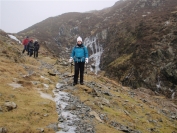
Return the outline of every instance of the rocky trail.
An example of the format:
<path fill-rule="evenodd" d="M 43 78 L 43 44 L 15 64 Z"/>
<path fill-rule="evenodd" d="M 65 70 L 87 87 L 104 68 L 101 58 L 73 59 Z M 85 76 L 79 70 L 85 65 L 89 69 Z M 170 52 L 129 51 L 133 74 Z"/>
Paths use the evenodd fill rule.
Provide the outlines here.
<path fill-rule="evenodd" d="M 58 126 L 61 130 L 57 131 L 57 133 L 89 133 L 102 132 L 103 129 L 105 133 L 110 132 L 127 132 L 131 133 L 152 132 L 166 132 L 177 133 L 177 105 L 174 104 L 172 100 L 168 100 L 163 96 L 150 90 L 143 88 L 139 88 L 135 90 L 125 87 L 111 80 L 106 78 L 99 75 L 93 75 L 90 71 L 89 74 L 85 74 L 85 78 L 87 78 L 87 83 L 86 81 L 84 86 L 80 85 L 72 86 L 72 77 L 69 71 L 70 66 L 69 65 L 66 67 L 67 62 L 62 60 L 59 65 L 67 69 L 67 71 L 61 72 L 53 66 L 45 63 L 41 63 L 43 67 L 46 67 L 51 70 L 59 77 L 59 80 L 55 87 L 53 91 L 54 95 L 53 98 L 56 103 L 56 110 L 58 114 Z"/>

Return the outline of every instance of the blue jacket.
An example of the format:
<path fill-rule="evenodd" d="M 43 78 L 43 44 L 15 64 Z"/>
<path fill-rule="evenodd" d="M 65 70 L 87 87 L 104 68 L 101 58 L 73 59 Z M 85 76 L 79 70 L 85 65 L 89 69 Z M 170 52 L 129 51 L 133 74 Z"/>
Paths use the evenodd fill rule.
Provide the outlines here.
<path fill-rule="evenodd" d="M 82 44 L 80 45 L 82 46 L 75 45 L 77 46 L 73 47 L 72 51 L 71 56 L 74 60 L 74 62 L 85 62 L 85 58 L 88 58 L 88 51 L 86 47 Z"/>

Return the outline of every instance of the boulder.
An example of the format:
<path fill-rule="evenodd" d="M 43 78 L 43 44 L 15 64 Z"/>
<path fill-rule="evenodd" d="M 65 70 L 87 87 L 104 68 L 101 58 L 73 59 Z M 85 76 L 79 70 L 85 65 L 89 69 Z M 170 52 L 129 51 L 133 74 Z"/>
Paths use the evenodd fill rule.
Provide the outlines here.
<path fill-rule="evenodd" d="M 16 108 L 17 108 L 17 107 L 16 103 L 12 102 L 8 102 L 10 101 L 6 102 L 5 101 L 4 105 L 7 111 L 10 111 Z"/>

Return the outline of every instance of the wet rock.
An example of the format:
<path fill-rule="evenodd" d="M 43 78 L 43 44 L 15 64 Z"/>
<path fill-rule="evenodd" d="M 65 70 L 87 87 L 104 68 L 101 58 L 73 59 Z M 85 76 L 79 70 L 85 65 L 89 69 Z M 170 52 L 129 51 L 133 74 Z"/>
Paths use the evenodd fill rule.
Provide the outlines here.
<path fill-rule="evenodd" d="M 42 115 L 45 117 L 46 117 L 49 115 L 47 114 Z"/>
<path fill-rule="evenodd" d="M 41 133 L 45 131 L 44 130 L 43 128 L 37 128 L 37 131 L 38 129 Z"/>
<path fill-rule="evenodd" d="M 169 113 L 169 110 L 165 108 L 161 110 L 163 111 L 162 112 L 165 114 Z"/>
<path fill-rule="evenodd" d="M 100 118 L 98 114 L 94 111 L 92 111 L 89 113 L 92 117 L 93 115 L 98 121 L 103 122 Z"/>
<path fill-rule="evenodd" d="M 76 106 L 72 104 L 73 105 L 67 105 L 65 108 L 65 110 L 76 110 L 77 107 Z"/>
<path fill-rule="evenodd" d="M 37 85 L 41 83 L 38 81 L 31 81 L 33 85 Z"/>
<path fill-rule="evenodd" d="M 52 129 L 55 131 L 58 131 L 58 123 L 51 123 L 51 124 L 46 127 Z"/>
<path fill-rule="evenodd" d="M 56 73 L 49 72 L 47 73 L 51 76 L 56 76 Z"/>
<path fill-rule="evenodd" d="M 177 119 L 177 116 L 173 115 L 170 117 L 173 119 Z"/>
<path fill-rule="evenodd" d="M 4 105 L 7 111 L 9 111 L 14 109 L 18 106 L 13 102 L 8 102 L 10 101 L 6 102 L 5 101 Z"/>
<path fill-rule="evenodd" d="M 59 122 L 64 122 L 65 120 L 65 119 L 61 114 L 58 119 Z"/>
<path fill-rule="evenodd" d="M 106 114 L 100 114 L 100 116 L 99 116 L 101 120 L 105 121 L 109 120 L 108 119 Z"/>
<path fill-rule="evenodd" d="M 109 124 L 113 127 L 118 127 L 120 124 L 114 121 L 111 121 Z"/>
<path fill-rule="evenodd" d="M 4 127 L 0 127 L 0 133 L 7 133 L 7 129 Z"/>
<path fill-rule="evenodd" d="M 112 94 L 106 91 L 103 91 L 102 93 L 108 96 L 112 96 Z"/>
<path fill-rule="evenodd" d="M 129 131 L 128 127 L 121 125 L 119 130 L 125 132 L 129 132 Z"/>
<path fill-rule="evenodd" d="M 61 130 L 65 132 L 66 132 L 70 129 L 67 127 L 66 127 Z"/>
<path fill-rule="evenodd" d="M 56 89 L 60 89 L 60 87 L 64 84 L 58 83 L 56 85 Z"/>

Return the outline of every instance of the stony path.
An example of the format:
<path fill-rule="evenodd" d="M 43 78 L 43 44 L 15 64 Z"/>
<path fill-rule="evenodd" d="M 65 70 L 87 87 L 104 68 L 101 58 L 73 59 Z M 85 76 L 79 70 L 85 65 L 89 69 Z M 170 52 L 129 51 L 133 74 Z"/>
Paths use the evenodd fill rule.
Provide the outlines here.
<path fill-rule="evenodd" d="M 56 103 L 56 110 L 58 114 L 58 127 L 62 130 L 60 130 L 55 133 L 95 133 L 95 129 L 93 124 L 91 122 L 93 118 L 94 120 L 94 116 L 90 114 L 91 110 L 91 108 L 85 105 L 76 97 L 66 92 L 65 91 L 65 90 L 70 89 L 74 91 L 75 87 L 73 86 L 68 85 L 68 80 L 70 80 L 70 78 L 66 78 L 64 77 L 68 74 L 67 73 L 63 74 L 55 70 L 55 74 L 61 78 L 60 82 L 56 84 L 56 88 L 53 90 L 54 96 L 54 100 Z M 49 68 L 54 70 L 53 66 L 44 62 L 41 62 L 42 66 L 41 67 Z"/>
<path fill-rule="evenodd" d="M 66 73 L 68 72 L 62 73 L 61 73 L 55 70 L 56 75 L 59 76 L 60 81 L 57 83 L 55 88 L 53 91 L 55 98 L 54 96 L 54 100 L 56 103 L 56 107 L 58 115 L 58 126 L 61 130 L 57 131 L 57 133 L 95 133 L 96 131 L 93 122 L 92 122 L 95 118 L 99 121 L 104 121 L 105 117 L 104 119 L 105 114 L 98 114 L 93 110 L 89 107 L 84 104 L 76 97 L 67 92 L 65 92 L 69 90 L 73 92 L 78 90 L 77 86 L 72 86 L 68 84 L 72 81 L 72 77 L 68 78 L 65 77 L 70 74 Z M 129 100 L 123 99 L 119 96 L 116 96 L 112 93 L 110 93 L 110 90 L 116 90 L 121 92 L 122 91 L 128 96 L 133 98 L 136 95 L 137 98 L 145 102 L 146 102 L 151 98 L 147 99 L 149 94 L 146 92 L 142 92 L 142 90 L 137 91 L 131 90 L 125 89 L 127 88 L 122 88 L 118 90 L 114 87 L 107 87 L 103 85 L 93 82 L 88 82 L 84 85 L 86 86 L 93 89 L 93 92 L 89 95 L 93 95 L 93 97 L 100 97 L 100 98 L 104 104 L 110 104 L 109 100 L 106 99 L 101 96 L 105 95 L 109 97 L 116 98 L 116 97 L 127 103 L 122 105 L 127 106 L 128 106 L 128 104 Z M 131 127 L 124 125 L 119 122 L 110 120 L 109 125 L 114 128 L 115 128 L 121 132 L 137 133 L 141 133 L 141 131 L 136 130 Z M 43 63 L 43 67 L 46 67 L 52 69 L 54 68 L 48 64 Z M 157 110 L 154 107 L 154 111 L 160 112 L 158 111 L 161 110 L 160 105 Z M 129 116 L 130 115 L 128 111 L 124 109 L 125 114 Z M 151 99 L 152 101 L 148 104 L 151 104 L 148 106 L 152 106 L 153 100 L 153 99 Z M 144 91 L 148 91 L 146 88 Z M 97 117 L 101 120 L 99 120 L 95 117 Z M 139 94 L 139 93 L 143 93 L 144 94 Z M 176 116 L 173 118 L 176 119 Z M 171 116 L 169 116 L 170 118 L 171 120 Z"/>

